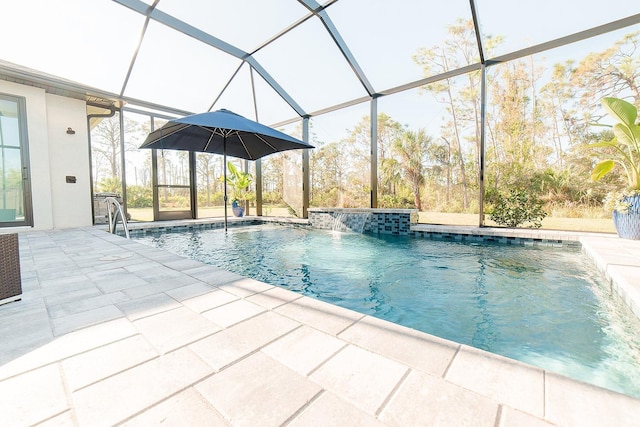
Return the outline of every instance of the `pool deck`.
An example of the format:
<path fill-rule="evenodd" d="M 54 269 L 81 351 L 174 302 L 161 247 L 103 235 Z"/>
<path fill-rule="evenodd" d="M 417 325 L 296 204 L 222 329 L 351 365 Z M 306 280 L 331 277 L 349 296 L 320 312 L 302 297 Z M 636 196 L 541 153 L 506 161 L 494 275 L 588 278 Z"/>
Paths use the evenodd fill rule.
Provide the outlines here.
<path fill-rule="evenodd" d="M 640 424 L 640 400 L 592 386 L 547 371 L 354 312 L 106 233 L 102 227 L 19 232 L 23 295 L 21 301 L 0 305 L 0 426 L 200 425 L 215 426 L 343 425 L 354 426 L 550 426 L 636 426 Z M 573 234 L 637 315 L 640 311 L 640 241 L 625 240 L 609 235 Z"/>

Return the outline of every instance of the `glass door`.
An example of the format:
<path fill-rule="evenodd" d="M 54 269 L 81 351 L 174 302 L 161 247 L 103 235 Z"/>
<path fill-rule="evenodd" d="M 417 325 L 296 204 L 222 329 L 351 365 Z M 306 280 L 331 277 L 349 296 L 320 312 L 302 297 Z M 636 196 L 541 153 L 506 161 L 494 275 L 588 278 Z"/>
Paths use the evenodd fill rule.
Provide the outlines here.
<path fill-rule="evenodd" d="M 6 227 L 28 225 L 33 225 L 28 162 L 28 150 L 26 126 L 26 112 L 24 99 L 0 94 L 0 227 Z"/>
<path fill-rule="evenodd" d="M 187 151 L 165 150 L 154 150 L 153 160 L 155 173 L 154 186 L 154 220 L 196 219 L 195 194 L 195 180 L 193 176 L 195 168 L 195 154 Z"/>

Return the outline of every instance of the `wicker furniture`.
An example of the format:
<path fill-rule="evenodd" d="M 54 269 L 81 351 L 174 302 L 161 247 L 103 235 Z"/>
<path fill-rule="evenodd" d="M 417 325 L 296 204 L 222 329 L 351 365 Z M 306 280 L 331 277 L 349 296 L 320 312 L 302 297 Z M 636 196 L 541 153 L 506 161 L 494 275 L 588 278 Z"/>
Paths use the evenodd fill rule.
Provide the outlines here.
<path fill-rule="evenodd" d="M 0 234 L 0 304 L 19 300 L 22 293 L 21 282 L 19 253 L 18 234 Z"/>

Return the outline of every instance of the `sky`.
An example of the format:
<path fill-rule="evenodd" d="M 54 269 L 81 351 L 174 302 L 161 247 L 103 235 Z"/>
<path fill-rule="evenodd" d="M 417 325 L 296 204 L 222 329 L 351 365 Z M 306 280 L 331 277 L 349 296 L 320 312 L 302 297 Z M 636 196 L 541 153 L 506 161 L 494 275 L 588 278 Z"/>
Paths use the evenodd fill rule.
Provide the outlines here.
<path fill-rule="evenodd" d="M 4 41 L 0 59 L 12 62 L 118 94 L 124 89 L 124 95 L 196 113 L 207 110 L 241 64 L 240 60 L 155 22 L 150 23 L 128 79 L 127 75 L 144 23 L 143 16 L 112 0 L 60 0 L 53 9 L 49 0 L 0 0 L 2 15 L 0 35 Z M 411 59 L 418 48 L 441 46 L 449 26 L 457 20 L 470 18 L 469 0 L 448 0 L 446 4 L 433 0 L 339 0 L 326 11 L 376 92 L 423 78 L 422 71 Z M 254 54 L 255 59 L 307 113 L 365 96 L 366 92 L 317 18 L 311 20 Z M 527 47 L 640 12 L 638 0 L 618 0 L 614 7 L 603 7 L 602 1 L 588 0 L 476 0 L 482 29 L 485 34 L 504 36 L 504 42 L 496 53 L 501 54 Z M 160 0 L 157 8 L 248 53 L 282 29 L 305 16 L 308 12 L 297 0 Z M 400 96 L 380 98 L 379 108 L 397 112 L 398 120 L 412 127 L 437 126 L 440 105 L 413 91 Z M 213 108 L 227 108 L 254 119 L 251 88 L 251 74 L 245 64 Z M 258 75 L 253 73 L 258 107 L 258 120 L 266 124 L 276 123 L 297 116 Z M 369 114 L 369 104 L 365 103 L 313 121 L 315 130 L 323 140 L 338 139 L 364 115 Z M 589 52 L 605 48 L 621 35 L 639 27 L 626 30 L 539 55 L 551 63 L 573 58 L 579 59 Z"/>

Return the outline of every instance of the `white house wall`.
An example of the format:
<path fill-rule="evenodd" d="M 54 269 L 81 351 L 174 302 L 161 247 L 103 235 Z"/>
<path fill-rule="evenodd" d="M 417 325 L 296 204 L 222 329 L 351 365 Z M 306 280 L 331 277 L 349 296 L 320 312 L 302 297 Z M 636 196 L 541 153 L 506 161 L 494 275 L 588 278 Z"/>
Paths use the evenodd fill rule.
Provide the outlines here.
<path fill-rule="evenodd" d="M 50 180 L 52 200 L 53 228 L 66 228 L 91 225 L 91 195 L 88 138 L 86 111 L 86 105 L 84 101 L 48 94 L 46 96 L 50 168 Z M 66 176 L 75 178 L 75 183 L 66 183 Z M 66 134 L 69 127 L 74 130 L 76 134 Z"/>
<path fill-rule="evenodd" d="M 89 176 L 89 161 L 86 116 L 86 107 L 83 101 L 48 94 L 42 89 L 0 80 L 0 93 L 26 98 L 27 121 L 34 228 L 40 230 L 91 225 L 91 198 Z M 67 184 L 64 179 L 68 175 L 77 177 L 77 184 Z M 75 136 L 66 134 L 67 127 L 72 127 L 76 132 Z"/>

